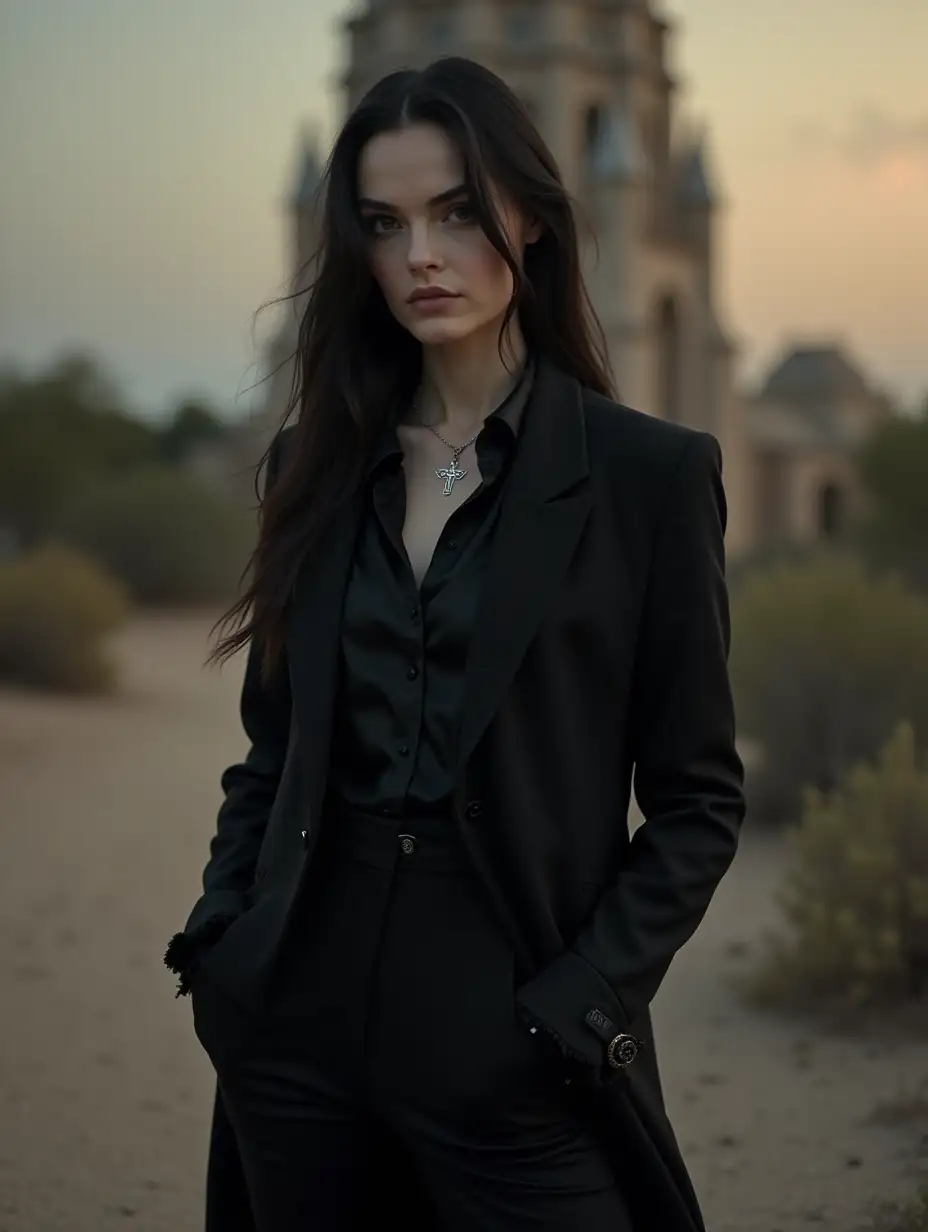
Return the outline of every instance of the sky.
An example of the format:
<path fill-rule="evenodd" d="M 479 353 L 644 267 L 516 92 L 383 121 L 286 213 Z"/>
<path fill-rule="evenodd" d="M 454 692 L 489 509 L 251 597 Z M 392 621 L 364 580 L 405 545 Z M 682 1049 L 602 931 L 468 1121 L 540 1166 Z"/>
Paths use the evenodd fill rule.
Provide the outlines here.
<path fill-rule="evenodd" d="M 260 404 L 260 347 L 274 321 L 273 311 L 254 319 L 255 309 L 285 289 L 288 247 L 286 204 L 303 125 L 330 141 L 340 113 L 338 79 L 345 52 L 339 21 L 350 7 L 342 0 L 12 0 L 0 0 L 0 357 L 30 370 L 66 349 L 90 349 L 101 356 L 137 411 L 157 415 L 183 396 L 205 396 L 230 413 L 242 414 Z M 721 313 L 740 347 L 739 380 L 753 383 L 792 341 L 839 342 L 889 391 L 910 402 L 928 388 L 928 0 L 675 0 L 663 9 L 678 22 L 673 56 L 686 114 L 708 124 L 712 165 L 724 199 L 720 233 Z"/>

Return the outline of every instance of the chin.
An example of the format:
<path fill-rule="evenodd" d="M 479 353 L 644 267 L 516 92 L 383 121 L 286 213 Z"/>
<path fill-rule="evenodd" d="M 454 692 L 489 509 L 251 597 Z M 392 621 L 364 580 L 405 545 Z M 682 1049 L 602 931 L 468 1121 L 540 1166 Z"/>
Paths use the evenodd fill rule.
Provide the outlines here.
<path fill-rule="evenodd" d="M 469 337 L 480 328 L 477 322 L 459 319 L 416 320 L 404 323 L 407 329 L 423 346 L 439 346 L 459 342 Z"/>

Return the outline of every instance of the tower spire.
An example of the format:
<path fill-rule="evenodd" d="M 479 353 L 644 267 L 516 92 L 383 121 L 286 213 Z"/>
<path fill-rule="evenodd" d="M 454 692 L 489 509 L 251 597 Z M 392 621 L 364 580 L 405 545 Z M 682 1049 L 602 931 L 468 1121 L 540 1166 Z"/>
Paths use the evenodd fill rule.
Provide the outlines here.
<path fill-rule="evenodd" d="M 717 195 L 707 165 L 706 140 L 704 133 L 698 132 L 692 135 L 681 152 L 678 182 L 678 191 L 681 202 L 685 207 L 696 208 L 706 208 L 717 204 Z"/>

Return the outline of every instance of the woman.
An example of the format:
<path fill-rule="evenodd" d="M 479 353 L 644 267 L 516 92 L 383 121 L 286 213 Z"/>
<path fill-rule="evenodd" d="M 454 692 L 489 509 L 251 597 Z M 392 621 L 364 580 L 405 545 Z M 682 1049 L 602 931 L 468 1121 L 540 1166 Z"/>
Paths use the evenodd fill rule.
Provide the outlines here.
<path fill-rule="evenodd" d="M 299 341 L 298 422 L 274 440 L 250 586 L 230 614 L 240 625 L 215 648 L 219 659 L 249 643 L 241 713 L 251 749 L 229 770 L 201 897 L 165 958 L 192 993 L 196 1030 L 219 1076 L 212 1179 L 230 1200 L 212 1226 L 275 1232 L 372 1227 L 386 1218 L 417 1229 L 688 1232 L 704 1224 L 663 1106 L 648 1008 L 675 953 L 694 931 L 735 852 L 744 801 L 727 672 L 728 622 L 723 543 L 725 505 L 716 440 L 615 404 L 582 284 L 574 219 L 554 161 L 519 102 L 501 80 L 471 61 L 451 59 L 383 79 L 348 118 L 329 160 L 321 253 Z M 633 771 L 645 822 L 630 841 L 626 819 Z M 239 1157 L 252 1213 L 244 1212 Z"/>

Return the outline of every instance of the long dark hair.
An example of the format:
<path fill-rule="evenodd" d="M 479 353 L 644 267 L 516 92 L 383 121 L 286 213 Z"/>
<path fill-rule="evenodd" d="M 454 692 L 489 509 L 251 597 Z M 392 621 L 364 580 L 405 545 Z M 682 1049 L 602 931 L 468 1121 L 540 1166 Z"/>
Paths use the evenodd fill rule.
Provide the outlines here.
<path fill-rule="evenodd" d="M 340 507 L 355 491 L 365 459 L 390 410 L 412 396 L 421 378 L 421 345 L 393 318 L 369 269 L 369 240 L 358 209 L 357 169 L 362 150 L 375 135 L 425 121 L 440 126 L 459 151 L 472 207 L 484 233 L 511 270 L 515 289 L 499 336 L 501 346 L 516 312 L 530 354 L 542 355 L 592 390 L 609 395 L 612 387 L 604 338 L 583 284 L 575 215 L 554 159 L 520 100 L 500 78 L 474 61 L 451 56 L 422 69 L 393 72 L 373 87 L 350 114 L 335 142 L 320 186 L 321 236 L 299 331 L 292 399 L 280 431 L 295 411 L 299 413 L 280 473 L 260 504 L 258 542 L 245 571 L 250 583 L 215 628 L 235 630 L 219 639 L 209 658 L 221 662 L 250 641 L 260 654 L 264 679 L 270 679 L 283 651 L 288 604 L 299 570 L 317 548 Z M 543 228 L 539 239 L 527 247 L 523 261 L 510 245 L 493 202 L 493 187 Z M 276 436 L 260 463 L 259 471 L 274 454 Z"/>

